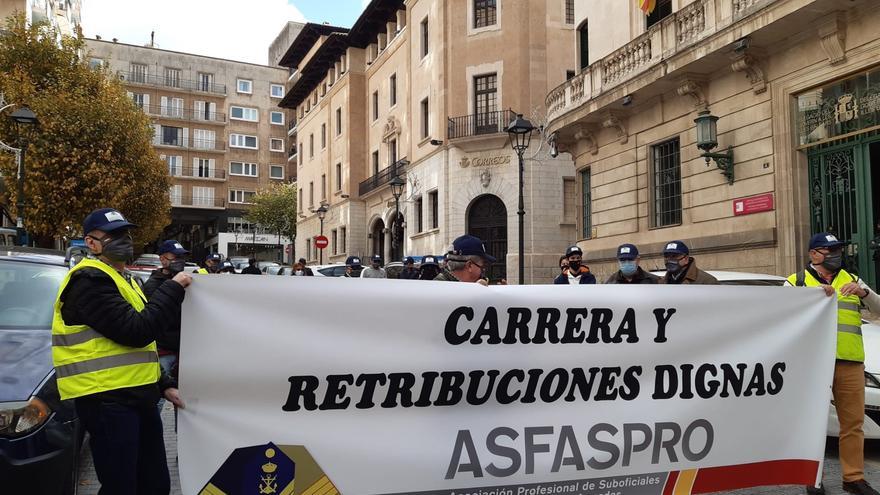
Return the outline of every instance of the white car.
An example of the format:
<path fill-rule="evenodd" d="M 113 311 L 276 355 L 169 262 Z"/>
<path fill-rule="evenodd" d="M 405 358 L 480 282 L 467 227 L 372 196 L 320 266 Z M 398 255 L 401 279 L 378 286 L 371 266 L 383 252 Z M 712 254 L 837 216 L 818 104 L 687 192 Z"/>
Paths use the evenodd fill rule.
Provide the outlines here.
<path fill-rule="evenodd" d="M 866 352 L 865 369 L 866 386 L 865 391 L 865 414 L 863 430 L 866 439 L 880 439 L 880 351 L 872 352 L 872 350 L 880 349 L 880 326 L 869 321 L 863 320 L 862 329 L 865 352 Z M 781 286 L 787 281 L 785 277 L 772 275 L 721 271 L 707 271 L 723 285 L 740 285 Z M 827 430 L 827 436 L 837 437 L 839 433 L 839 423 L 833 403 L 830 407 Z M 652 271 L 656 275 L 661 276 L 665 275 L 665 271 Z"/>

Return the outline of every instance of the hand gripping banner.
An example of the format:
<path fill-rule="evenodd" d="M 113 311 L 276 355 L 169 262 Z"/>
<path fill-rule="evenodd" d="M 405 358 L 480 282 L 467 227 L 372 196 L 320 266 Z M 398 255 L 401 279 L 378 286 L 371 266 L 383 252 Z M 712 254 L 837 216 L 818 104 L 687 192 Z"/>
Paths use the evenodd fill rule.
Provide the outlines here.
<path fill-rule="evenodd" d="M 819 290 L 776 287 L 558 286 L 484 287 L 476 284 L 383 280 L 282 277 L 203 277 L 193 282 L 184 306 L 180 382 L 187 408 L 180 413 L 179 456 L 184 494 L 344 494 L 543 495 L 547 494 L 630 495 L 695 494 L 775 484 L 810 485 L 821 476 L 835 349 L 835 301 Z"/>

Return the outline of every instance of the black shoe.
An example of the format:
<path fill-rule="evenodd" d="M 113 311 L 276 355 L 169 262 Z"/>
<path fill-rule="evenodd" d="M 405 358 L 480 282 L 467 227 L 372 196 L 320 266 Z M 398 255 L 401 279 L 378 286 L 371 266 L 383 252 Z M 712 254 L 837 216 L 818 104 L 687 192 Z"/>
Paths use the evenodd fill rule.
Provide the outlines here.
<path fill-rule="evenodd" d="M 877 491 L 870 486 L 865 480 L 860 480 L 853 482 L 843 482 L 842 487 L 844 491 L 855 494 L 860 495 L 880 495 Z"/>
<path fill-rule="evenodd" d="M 806 489 L 806 493 L 809 495 L 825 495 L 825 491 L 824 486 L 822 483 L 818 488 L 811 486 L 807 486 Z"/>

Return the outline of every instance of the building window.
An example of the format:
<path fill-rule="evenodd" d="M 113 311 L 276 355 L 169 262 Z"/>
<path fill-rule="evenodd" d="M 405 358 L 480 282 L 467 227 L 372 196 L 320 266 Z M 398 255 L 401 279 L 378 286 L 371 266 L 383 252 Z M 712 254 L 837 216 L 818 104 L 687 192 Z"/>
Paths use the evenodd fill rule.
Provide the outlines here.
<path fill-rule="evenodd" d="M 575 24 L 575 15 L 574 0 L 565 0 L 565 24 Z"/>
<path fill-rule="evenodd" d="M 242 176 L 257 177 L 258 175 L 258 166 L 256 163 L 230 162 L 230 175 Z"/>
<path fill-rule="evenodd" d="M 182 175 L 182 164 L 183 156 L 166 156 L 166 162 L 168 166 L 168 171 L 169 175 L 174 177 Z"/>
<path fill-rule="evenodd" d="M 145 83 L 148 75 L 148 66 L 144 64 L 131 63 L 130 66 L 130 73 L 129 78 L 130 82 L 137 83 Z"/>
<path fill-rule="evenodd" d="M 496 23 L 496 0 L 473 0 L 474 4 L 474 28 L 480 28 L 495 25 Z"/>
<path fill-rule="evenodd" d="M 194 161 L 195 170 L 193 171 L 195 176 L 202 178 L 216 178 L 215 169 L 215 160 L 213 159 L 195 158 Z"/>
<path fill-rule="evenodd" d="M 232 106 L 230 109 L 230 119 L 236 120 L 240 120 L 252 122 L 258 122 L 258 109 L 252 108 Z"/>
<path fill-rule="evenodd" d="M 372 95 L 372 120 L 374 121 L 378 120 L 379 116 L 379 98 L 378 91 L 374 91 Z"/>
<path fill-rule="evenodd" d="M 312 259 L 311 250 L 311 239 L 306 239 L 306 256 L 308 259 Z"/>
<path fill-rule="evenodd" d="M 588 168 L 580 172 L 582 196 L 582 210 L 581 214 L 582 220 L 582 238 L 589 239 L 592 237 L 591 208 L 591 170 Z"/>
<path fill-rule="evenodd" d="M 397 102 L 397 78 L 396 74 L 391 74 L 389 82 L 389 89 L 390 107 L 394 107 Z"/>
<path fill-rule="evenodd" d="M 256 193 L 252 191 L 236 190 L 229 190 L 229 202 L 232 203 L 247 204 L 251 204 Z"/>
<path fill-rule="evenodd" d="M 326 185 L 326 174 L 322 174 L 321 179 L 321 197 L 322 201 L 326 200 L 326 194 L 327 190 Z"/>
<path fill-rule="evenodd" d="M 277 152 L 285 152 L 284 145 L 284 140 L 279 138 L 270 138 L 270 150 Z"/>
<path fill-rule="evenodd" d="M 588 20 L 585 20 L 578 28 L 577 36 L 578 38 L 578 52 L 579 68 L 582 70 L 589 66 L 589 45 L 588 24 Z"/>
<path fill-rule="evenodd" d="M 181 73 L 180 69 L 166 68 L 164 72 L 164 82 L 165 86 L 169 87 L 180 88 Z"/>
<path fill-rule="evenodd" d="M 284 170 L 283 166 L 279 165 L 270 165 L 270 179 L 284 180 Z"/>
<path fill-rule="evenodd" d="M 270 89 L 270 96 L 273 98 L 283 98 L 284 94 L 284 86 L 276 84 L 271 84 Z"/>
<path fill-rule="evenodd" d="M 145 94 L 133 93 L 131 95 L 133 101 L 137 107 L 143 110 L 149 110 L 148 105 L 149 107 L 149 95 Z"/>
<path fill-rule="evenodd" d="M 422 197 L 417 197 L 414 201 L 416 232 L 419 233 L 423 232 L 423 213 L 422 209 L 423 203 Z"/>
<path fill-rule="evenodd" d="M 428 55 L 429 51 L 429 33 L 428 18 L 426 17 L 421 23 L 421 55 L 423 58 Z"/>
<path fill-rule="evenodd" d="M 309 138 L 310 150 L 310 158 L 313 158 L 314 156 L 314 135 L 312 134 L 311 133 Z"/>
<path fill-rule="evenodd" d="M 334 255 L 338 254 L 338 233 L 336 229 L 332 229 L 331 234 L 332 254 Z"/>
<path fill-rule="evenodd" d="M 310 181 L 309 186 L 309 205 L 312 206 L 314 205 L 314 183 Z"/>
<path fill-rule="evenodd" d="M 566 73 L 566 80 L 569 80 L 575 77 L 576 73 L 574 70 L 567 70 Z"/>
<path fill-rule="evenodd" d="M 193 186 L 192 191 L 193 191 L 192 204 L 193 206 L 210 207 L 216 207 L 214 197 L 215 189 L 212 187 L 207 187 Z"/>
<path fill-rule="evenodd" d="M 646 21 L 646 28 L 649 28 L 672 14 L 672 0 L 657 0 L 655 8 L 650 15 L 647 16 Z"/>
<path fill-rule="evenodd" d="M 340 227 L 340 243 L 341 253 L 346 253 L 347 251 L 346 243 L 347 241 L 347 228 L 345 227 Z"/>
<path fill-rule="evenodd" d="M 474 77 L 474 92 L 475 96 L 474 103 L 475 125 L 475 132 L 478 134 L 493 133 L 498 131 L 498 116 L 496 115 L 497 105 L 497 74 L 490 74 L 488 75 Z"/>
<path fill-rule="evenodd" d="M 681 224 L 682 216 L 681 169 L 679 147 L 679 138 L 675 138 L 651 147 L 651 159 L 652 167 L 651 178 L 652 202 L 652 227 L 662 227 Z"/>
<path fill-rule="evenodd" d="M 394 165 L 397 161 L 397 139 L 391 139 L 388 144 L 388 151 L 389 165 Z"/>
<path fill-rule="evenodd" d="M 336 177 L 335 175 L 336 181 L 336 191 L 341 191 L 342 187 L 342 164 L 337 162 L 336 167 Z"/>
<path fill-rule="evenodd" d="M 105 66 L 105 62 L 104 60 L 100 58 L 95 58 L 93 57 L 89 59 L 89 67 L 90 69 L 95 70 L 101 69 Z"/>
<path fill-rule="evenodd" d="M 439 228 L 439 216 L 438 191 L 435 190 L 428 193 L 428 198 L 430 213 L 430 228 L 435 229 Z"/>
<path fill-rule="evenodd" d="M 183 146 L 185 141 L 184 136 L 184 129 L 179 127 L 161 126 L 161 144 L 172 146 Z"/>
<path fill-rule="evenodd" d="M 300 188 L 299 191 L 297 198 L 297 202 L 299 211 L 302 212 L 303 210 L 303 198 L 304 198 L 303 194 L 303 190 L 304 189 Z"/>
<path fill-rule="evenodd" d="M 321 128 L 321 149 L 325 149 L 327 145 L 326 136 L 326 124 L 322 123 Z"/>
<path fill-rule="evenodd" d="M 421 111 L 421 136 L 423 140 L 428 137 L 430 133 L 429 102 L 427 97 L 421 101 L 420 105 Z"/>
<path fill-rule="evenodd" d="M 336 111 L 336 136 L 337 136 L 341 135 L 342 131 L 342 113 L 341 108 L 337 108 Z"/>
<path fill-rule="evenodd" d="M 214 88 L 214 75 L 209 73 L 198 73 L 198 90 L 205 92 L 211 92 Z"/>
<path fill-rule="evenodd" d="M 377 150 L 372 152 L 372 175 L 377 175 L 379 170 L 379 151 Z"/>
<path fill-rule="evenodd" d="M 270 120 L 271 124 L 278 125 L 284 125 L 284 112 L 273 111 L 271 112 L 270 113 Z"/>
<path fill-rule="evenodd" d="M 302 142 L 300 142 L 298 148 L 297 159 L 300 166 L 302 165 L 304 159 L 303 154 L 303 146 Z"/>
<path fill-rule="evenodd" d="M 237 93 L 249 94 L 253 94 L 253 83 L 251 80 L 239 79 L 237 81 Z"/>
<path fill-rule="evenodd" d="M 258 145 L 257 136 L 236 134 L 230 134 L 230 147 L 237 148 L 254 149 L 254 150 L 258 149 Z"/>

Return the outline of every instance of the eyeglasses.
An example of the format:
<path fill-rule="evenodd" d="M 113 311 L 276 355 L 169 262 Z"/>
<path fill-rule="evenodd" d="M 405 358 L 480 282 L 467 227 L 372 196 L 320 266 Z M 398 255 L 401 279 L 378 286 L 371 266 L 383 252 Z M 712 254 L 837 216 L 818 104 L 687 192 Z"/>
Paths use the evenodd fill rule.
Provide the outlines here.
<path fill-rule="evenodd" d="M 479 263 L 478 263 L 471 260 L 468 261 L 481 269 L 481 271 L 484 271 L 488 269 L 488 266 L 485 266 Z"/>

